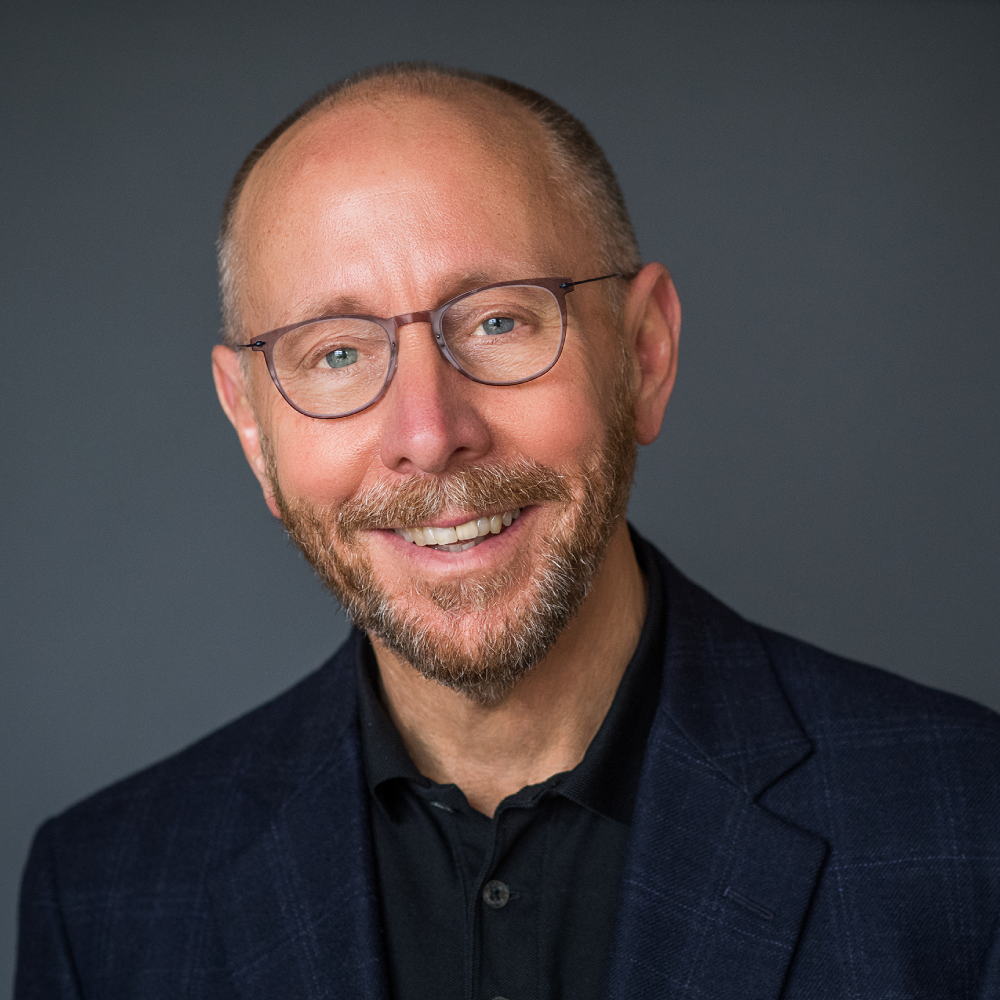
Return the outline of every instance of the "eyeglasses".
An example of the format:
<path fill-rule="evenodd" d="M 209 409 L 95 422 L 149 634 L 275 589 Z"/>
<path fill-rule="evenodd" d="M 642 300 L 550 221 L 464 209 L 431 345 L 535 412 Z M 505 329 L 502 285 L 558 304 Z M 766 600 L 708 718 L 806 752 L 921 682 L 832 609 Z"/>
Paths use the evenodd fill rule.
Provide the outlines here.
<path fill-rule="evenodd" d="M 461 294 L 435 309 L 385 318 L 363 315 L 323 316 L 279 328 L 237 347 L 263 353 L 274 384 L 287 402 L 306 416 L 327 419 L 352 415 L 376 403 L 388 389 L 396 368 L 399 327 L 416 323 L 430 323 L 439 351 L 451 365 L 469 379 L 488 386 L 510 386 L 533 380 L 551 370 L 562 352 L 567 325 L 565 296 L 577 285 L 626 276 L 620 272 L 580 281 L 563 278 L 538 278 L 490 285 Z"/>

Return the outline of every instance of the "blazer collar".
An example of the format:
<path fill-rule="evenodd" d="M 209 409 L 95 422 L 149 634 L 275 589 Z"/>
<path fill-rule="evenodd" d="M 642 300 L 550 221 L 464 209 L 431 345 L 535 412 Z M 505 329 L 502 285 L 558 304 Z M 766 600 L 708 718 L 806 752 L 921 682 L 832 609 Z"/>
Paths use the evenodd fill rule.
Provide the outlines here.
<path fill-rule="evenodd" d="M 779 684 L 757 629 L 682 575 L 655 549 L 642 540 L 660 563 L 667 583 L 668 629 L 665 669 L 660 706 L 690 741 L 727 778 L 753 798 L 811 753 L 812 745 L 799 724 Z"/>
<path fill-rule="evenodd" d="M 826 852 L 825 842 L 764 809 L 757 800 L 761 793 L 809 755 L 811 747 L 780 688 L 756 629 L 691 583 L 657 553 L 667 580 L 668 635 L 660 703 L 649 739 L 625 869 L 616 938 L 609 969 L 609 996 L 625 998 L 689 995 L 704 998 L 776 998 L 780 992 Z"/>

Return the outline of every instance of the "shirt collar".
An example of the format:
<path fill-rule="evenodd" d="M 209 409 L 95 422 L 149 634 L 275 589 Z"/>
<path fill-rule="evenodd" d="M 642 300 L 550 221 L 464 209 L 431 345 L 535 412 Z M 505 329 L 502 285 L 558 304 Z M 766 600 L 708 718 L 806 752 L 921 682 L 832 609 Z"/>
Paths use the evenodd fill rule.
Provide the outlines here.
<path fill-rule="evenodd" d="M 428 787 L 433 783 L 417 770 L 398 732 L 385 709 L 378 692 L 379 684 L 378 666 L 370 641 L 364 633 L 355 628 L 354 635 L 357 686 L 364 764 L 368 786 L 373 795 L 386 782 L 399 778 L 407 779 L 422 787 Z"/>
<path fill-rule="evenodd" d="M 647 586 L 647 612 L 636 649 L 624 673 L 609 710 L 579 765 L 574 769 L 544 783 L 552 791 L 625 826 L 631 823 L 647 740 L 659 698 L 665 645 L 666 613 L 662 572 L 645 541 L 632 532 L 633 547 Z M 394 779 L 404 779 L 421 788 L 431 788 L 435 784 L 419 773 L 378 695 L 378 668 L 370 642 L 362 632 L 354 630 L 356 672 L 364 765 L 369 790 L 381 803 Z"/>

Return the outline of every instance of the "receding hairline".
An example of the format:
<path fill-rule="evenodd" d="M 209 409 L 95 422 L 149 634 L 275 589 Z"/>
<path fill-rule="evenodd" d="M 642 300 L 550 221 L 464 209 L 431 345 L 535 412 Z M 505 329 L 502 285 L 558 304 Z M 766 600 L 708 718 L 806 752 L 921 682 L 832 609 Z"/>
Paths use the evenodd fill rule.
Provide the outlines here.
<path fill-rule="evenodd" d="M 450 92 L 426 93 L 415 90 L 404 91 L 379 85 L 380 81 L 372 80 L 367 86 L 335 95 L 312 108 L 286 128 L 260 156 L 246 173 L 232 202 L 220 238 L 235 243 L 245 222 L 247 198 L 254 202 L 266 192 L 272 180 L 280 177 L 286 163 L 296 164 L 302 141 L 308 143 L 307 133 L 329 119 L 356 109 L 372 109 L 390 114 L 394 105 L 425 104 L 452 113 L 480 137 L 484 145 L 505 127 L 510 134 L 500 139 L 514 141 L 530 154 L 520 164 L 521 169 L 535 175 L 533 183 L 543 183 L 558 200 L 558 186 L 552 183 L 559 173 L 552 141 L 542 125 L 527 109 L 506 95 L 492 90 L 475 81 L 455 80 Z M 475 88 L 474 97 L 481 100 L 469 101 L 468 88 Z"/>
<path fill-rule="evenodd" d="M 475 127 L 487 132 L 505 120 L 521 138 L 537 141 L 540 149 L 550 154 L 551 138 L 537 118 L 522 104 L 505 94 L 475 80 L 444 77 L 440 88 L 431 92 L 414 86 L 407 87 L 393 86 L 390 80 L 372 79 L 352 89 L 337 92 L 305 113 L 280 134 L 257 162 L 256 167 L 270 152 L 279 150 L 320 119 L 353 108 L 373 108 L 388 113 L 394 105 L 417 103 L 435 104 L 452 110 Z M 500 119 L 490 114 L 494 110 L 500 111 Z"/>
<path fill-rule="evenodd" d="M 445 75 L 428 70 L 428 76 L 370 76 L 343 87 L 330 87 L 316 96 L 325 95 L 313 103 L 308 102 L 286 119 L 253 150 L 234 180 L 223 214 L 220 243 L 232 240 L 239 226 L 239 209 L 242 197 L 251 178 L 294 143 L 296 139 L 322 119 L 346 109 L 369 107 L 388 110 L 391 105 L 425 101 L 452 108 L 475 127 L 486 132 L 497 125 L 497 119 L 487 117 L 486 110 L 490 107 L 498 109 L 526 144 L 536 145 L 547 161 L 544 166 L 548 177 L 557 172 L 553 139 L 537 116 L 515 97 L 474 77 Z M 470 93 L 482 101 L 483 114 L 477 114 L 475 105 L 466 103 Z M 525 134 L 525 127 L 535 134 Z"/>
<path fill-rule="evenodd" d="M 543 170 L 555 190 L 565 188 L 567 211 L 572 203 L 582 224 L 596 233 L 601 261 L 610 270 L 637 271 L 642 259 L 619 185 L 603 152 L 582 123 L 554 101 L 530 89 L 499 77 L 425 63 L 406 63 L 378 66 L 344 79 L 315 94 L 276 126 L 247 156 L 233 180 L 224 205 L 218 243 L 225 343 L 235 344 L 239 324 L 237 286 L 242 265 L 235 244 L 238 210 L 247 181 L 272 148 L 282 148 L 318 119 L 345 106 L 386 105 L 390 102 L 427 98 L 471 111 L 461 100 L 471 93 L 483 98 L 484 104 L 501 109 L 509 122 L 534 130 L 539 149 L 546 154 Z M 470 121 L 488 129 L 497 119 L 469 114 Z"/>

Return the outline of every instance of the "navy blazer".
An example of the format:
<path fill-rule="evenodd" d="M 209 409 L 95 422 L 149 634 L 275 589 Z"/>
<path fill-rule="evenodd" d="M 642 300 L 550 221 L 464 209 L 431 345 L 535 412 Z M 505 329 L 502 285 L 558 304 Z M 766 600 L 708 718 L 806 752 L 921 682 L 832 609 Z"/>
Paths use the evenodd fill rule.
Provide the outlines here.
<path fill-rule="evenodd" d="M 607 990 L 608 997 L 767 1000 L 774 998 L 1000 998 L 1000 718 L 982 707 L 840 658 L 744 621 L 664 562 L 668 636 L 660 704 L 651 729 L 625 867 Z M 325 665 L 286 693 L 166 761 L 105 790 L 43 825 L 36 837 L 23 884 L 17 1000 L 326 1000 L 385 1000 L 387 989 L 349 642 Z"/>

